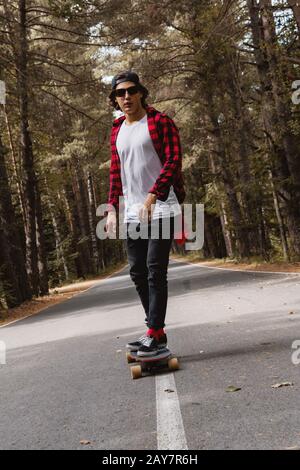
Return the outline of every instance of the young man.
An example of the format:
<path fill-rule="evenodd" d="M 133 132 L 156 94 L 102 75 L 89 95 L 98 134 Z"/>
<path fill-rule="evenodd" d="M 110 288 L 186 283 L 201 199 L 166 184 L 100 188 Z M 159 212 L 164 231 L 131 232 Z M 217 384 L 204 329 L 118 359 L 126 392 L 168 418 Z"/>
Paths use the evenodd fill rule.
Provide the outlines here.
<path fill-rule="evenodd" d="M 107 232 L 116 232 L 116 216 L 115 209 L 119 209 L 119 195 L 124 197 L 125 211 L 124 220 L 127 230 L 126 248 L 130 269 L 130 276 L 136 287 L 146 314 L 147 332 L 136 341 L 127 344 L 128 348 L 141 356 L 157 356 L 161 349 L 167 347 L 167 337 L 164 330 L 168 295 L 167 276 L 170 249 L 174 235 L 174 221 L 177 216 L 181 217 L 181 204 L 185 197 L 184 184 L 181 170 L 182 160 L 180 141 L 178 130 L 172 119 L 165 114 L 148 105 L 145 100 L 149 91 L 141 84 L 137 73 L 126 71 L 115 76 L 112 81 L 112 90 L 110 94 L 110 102 L 115 109 L 123 111 L 124 115 L 114 121 L 111 134 L 111 153 L 109 205 L 106 227 Z M 146 228 L 148 237 L 130 237 L 130 231 L 133 226 L 142 232 Z M 170 225 L 169 237 L 162 233 L 162 228 L 166 218 Z M 160 230 L 158 239 L 151 236 L 156 230 Z"/>

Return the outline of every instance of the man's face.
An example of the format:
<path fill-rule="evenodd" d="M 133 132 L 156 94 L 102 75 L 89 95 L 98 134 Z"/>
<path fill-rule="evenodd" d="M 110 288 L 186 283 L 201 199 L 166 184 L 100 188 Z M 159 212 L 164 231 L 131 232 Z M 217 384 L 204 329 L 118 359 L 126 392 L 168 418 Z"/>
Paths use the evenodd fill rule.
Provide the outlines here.
<path fill-rule="evenodd" d="M 124 96 L 120 97 L 116 96 L 116 100 L 122 112 L 126 114 L 134 114 L 139 111 L 142 106 L 141 102 L 142 94 L 140 91 L 134 94 L 130 95 L 128 91 L 126 91 Z M 135 82 L 127 81 L 121 83 L 116 86 L 116 90 L 120 90 L 123 89 L 124 91 L 129 88 L 136 86 Z"/>

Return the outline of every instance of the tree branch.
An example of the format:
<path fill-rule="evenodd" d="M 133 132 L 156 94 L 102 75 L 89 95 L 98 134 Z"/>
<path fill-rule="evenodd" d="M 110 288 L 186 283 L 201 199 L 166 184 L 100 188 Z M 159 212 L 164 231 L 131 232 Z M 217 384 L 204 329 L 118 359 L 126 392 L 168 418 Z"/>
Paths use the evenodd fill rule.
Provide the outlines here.
<path fill-rule="evenodd" d="M 65 106 L 82 115 L 88 118 L 89 120 L 94 121 L 95 121 L 95 119 L 87 114 L 83 111 L 76 108 L 72 105 L 66 102 L 54 94 L 49 91 L 45 90 L 42 88 L 40 88 L 43 92 L 51 96 L 56 99 L 60 102 Z"/>

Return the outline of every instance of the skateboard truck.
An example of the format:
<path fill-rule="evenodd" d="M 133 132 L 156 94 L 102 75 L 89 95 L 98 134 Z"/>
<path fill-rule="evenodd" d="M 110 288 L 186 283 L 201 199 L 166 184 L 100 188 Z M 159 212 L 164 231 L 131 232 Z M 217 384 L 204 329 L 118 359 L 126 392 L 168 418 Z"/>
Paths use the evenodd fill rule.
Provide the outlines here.
<path fill-rule="evenodd" d="M 179 362 L 177 358 L 173 356 L 169 349 L 166 348 L 161 350 L 157 356 L 138 356 L 137 351 L 127 351 L 126 356 L 128 364 L 137 363 L 131 366 L 131 375 L 132 379 L 136 379 L 141 378 L 144 372 L 150 372 L 162 369 L 167 367 L 170 371 L 174 371 L 179 369 Z"/>

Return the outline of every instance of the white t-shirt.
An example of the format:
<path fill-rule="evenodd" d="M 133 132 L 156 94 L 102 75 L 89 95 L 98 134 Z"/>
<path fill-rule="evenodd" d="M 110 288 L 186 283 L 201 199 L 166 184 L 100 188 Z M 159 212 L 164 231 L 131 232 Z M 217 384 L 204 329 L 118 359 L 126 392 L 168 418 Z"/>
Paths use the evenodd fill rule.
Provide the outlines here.
<path fill-rule="evenodd" d="M 162 165 L 154 146 L 148 128 L 147 113 L 142 119 L 130 125 L 126 124 L 126 120 L 124 120 L 119 130 L 116 143 L 117 149 L 121 164 L 121 177 L 125 208 L 124 217 L 124 223 L 129 222 L 140 222 L 138 214 L 140 209 L 144 203 L 150 189 L 154 184 L 162 169 Z M 163 202 L 157 198 L 153 214 L 153 219 L 157 219 L 161 217 L 168 217 L 172 215 L 176 216 L 182 212 L 181 207 L 174 191 L 173 186 L 171 186 L 167 200 Z"/>

